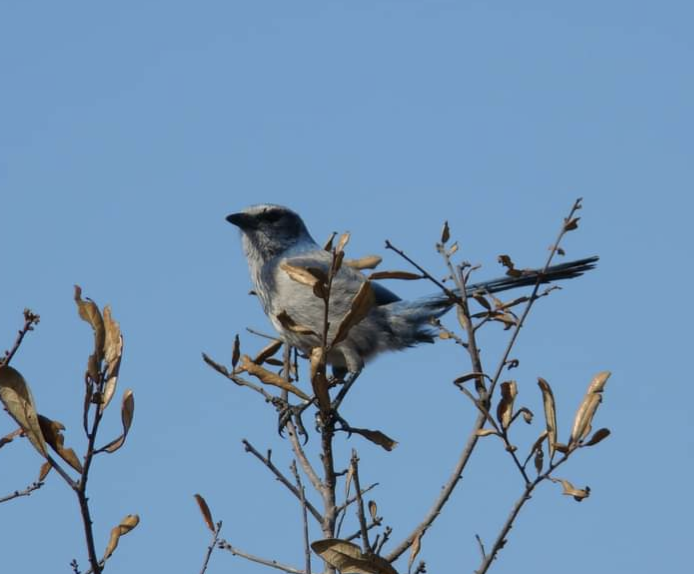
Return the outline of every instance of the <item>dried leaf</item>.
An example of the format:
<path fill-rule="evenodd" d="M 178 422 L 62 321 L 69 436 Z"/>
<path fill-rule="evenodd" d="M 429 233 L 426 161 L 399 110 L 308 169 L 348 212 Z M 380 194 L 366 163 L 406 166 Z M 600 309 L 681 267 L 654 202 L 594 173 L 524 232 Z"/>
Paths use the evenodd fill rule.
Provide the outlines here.
<path fill-rule="evenodd" d="M 602 393 L 606 383 L 611 373 L 606 370 L 597 374 L 591 382 L 584 398 L 578 409 L 574 419 L 569 445 L 572 445 L 582 440 L 589 434 L 591 427 L 593 418 L 602 399 Z"/>
<path fill-rule="evenodd" d="M 325 367 L 324 352 L 323 347 L 316 347 L 312 349 L 310 360 L 311 368 L 311 381 L 313 390 L 318 402 L 320 412 L 324 414 L 330 412 L 331 406 L 331 402 L 328 389 L 328 384 Z"/>
<path fill-rule="evenodd" d="M 375 431 L 366 429 L 350 427 L 349 431 L 352 433 L 358 434 L 388 451 L 392 451 L 396 447 L 398 443 L 380 431 Z"/>
<path fill-rule="evenodd" d="M 492 310 L 492 307 L 488 300 L 479 292 L 474 292 L 476 293 L 471 294 L 475 301 L 476 301 L 483 307 L 487 310 L 490 311 Z"/>
<path fill-rule="evenodd" d="M 578 221 L 581 219 L 577 217 L 569 220 L 565 220 L 564 229 L 566 232 L 577 229 L 578 227 Z"/>
<path fill-rule="evenodd" d="M 114 395 L 116 390 L 123 349 L 123 337 L 121 332 L 119 323 L 112 318 L 110 305 L 104 308 L 103 319 L 105 332 L 104 353 L 104 357 L 107 366 L 106 373 L 106 381 L 102 395 L 100 409 L 102 412 L 110 403 Z"/>
<path fill-rule="evenodd" d="M 336 252 L 339 253 L 344 252 L 345 247 L 349 241 L 350 237 L 350 233 L 349 232 L 345 232 L 345 233 L 341 235 L 338 241 L 336 248 Z"/>
<path fill-rule="evenodd" d="M 516 269 L 514 264 L 509 255 L 502 254 L 498 256 L 498 260 L 503 266 L 507 268 L 506 275 L 513 277 L 519 277 L 523 274 L 520 270 Z"/>
<path fill-rule="evenodd" d="M 441 243 L 444 244 L 448 242 L 450 238 L 450 230 L 449 226 L 448 221 L 445 221 L 444 224 L 441 235 Z"/>
<path fill-rule="evenodd" d="M 354 474 L 354 466 L 350 464 L 348 468 L 347 473 L 345 480 L 345 498 L 346 500 L 349 496 L 350 489 Z"/>
<path fill-rule="evenodd" d="M 363 319 L 371 310 L 375 303 L 375 296 L 369 279 L 360 286 L 359 290 L 352 301 L 350 310 L 345 315 L 342 319 L 332 343 L 333 347 L 346 338 L 350 330 Z"/>
<path fill-rule="evenodd" d="M 519 365 L 519 360 L 517 359 L 512 359 L 508 361 L 507 362 L 507 370 L 510 370 L 518 367 Z"/>
<path fill-rule="evenodd" d="M 298 324 L 292 319 L 286 311 L 282 311 L 276 316 L 282 326 L 288 330 L 298 334 L 307 335 L 313 335 L 318 336 L 313 330 L 308 327 Z"/>
<path fill-rule="evenodd" d="M 336 236 L 336 232 L 332 232 L 327 241 L 323 244 L 323 249 L 328 252 L 332 251 L 333 247 L 333 241 Z"/>
<path fill-rule="evenodd" d="M 102 560 L 107 560 L 113 553 L 118 545 L 120 537 L 123 536 L 135 528 L 139 522 L 139 515 L 127 515 L 120 523 L 120 524 L 112 529 L 109 541 Z"/>
<path fill-rule="evenodd" d="M 88 371 L 90 376 L 93 380 L 97 380 L 100 367 L 103 356 L 106 333 L 103 319 L 97 305 L 89 299 L 82 300 L 81 295 L 82 291 L 80 287 L 75 285 L 74 299 L 78 307 L 78 312 L 80 317 L 91 325 L 94 332 L 94 352 L 90 357 L 88 364 Z"/>
<path fill-rule="evenodd" d="M 606 428 L 601 428 L 594 433 L 590 440 L 586 442 L 584 446 L 592 446 L 597 444 L 606 438 L 611 434 L 610 430 Z"/>
<path fill-rule="evenodd" d="M 41 465 L 39 474 L 38 479 L 39 482 L 43 482 L 46 478 L 52 468 L 52 466 L 50 462 L 45 462 Z"/>
<path fill-rule="evenodd" d="M 372 500 L 368 502 L 368 507 L 369 511 L 372 521 L 378 520 L 377 519 L 377 505 L 375 501 Z"/>
<path fill-rule="evenodd" d="M 304 400 L 310 401 L 310 397 L 279 375 L 268 370 L 259 365 L 257 365 L 246 355 L 241 356 L 241 365 L 238 369 L 239 372 L 247 372 L 251 375 L 256 377 L 262 382 L 288 391 Z"/>
<path fill-rule="evenodd" d="M 538 474 L 540 474 L 542 470 L 543 466 L 544 457 L 544 453 L 542 449 L 537 449 L 535 452 L 534 462 L 535 468 Z"/>
<path fill-rule="evenodd" d="M 451 333 L 447 331 L 443 330 L 440 330 L 438 336 L 441 340 L 447 340 L 452 338 Z"/>
<path fill-rule="evenodd" d="M 254 363 L 261 365 L 267 361 L 267 359 L 271 357 L 282 347 L 283 343 L 281 340 L 275 340 L 262 349 L 258 354 L 253 360 Z"/>
<path fill-rule="evenodd" d="M 542 442 L 547 438 L 548 434 L 547 430 L 546 429 L 542 431 L 542 432 L 531 448 L 530 451 L 531 454 L 536 451 L 541 449 Z"/>
<path fill-rule="evenodd" d="M 482 429 L 478 429 L 475 434 L 479 437 L 482 437 L 494 435 L 499 435 L 499 433 L 493 429 L 489 428 L 486 428 Z"/>
<path fill-rule="evenodd" d="M 240 356 L 240 339 L 237 333 L 234 338 L 232 349 L 232 359 L 231 364 L 234 369 L 238 363 Z M 259 364 L 263 362 L 264 361 L 259 361 Z M 281 347 L 281 341 L 280 344 Z"/>
<path fill-rule="evenodd" d="M 497 418 L 503 429 L 507 429 L 510 424 L 512 418 L 514 402 L 517 395 L 517 385 L 516 381 L 509 381 L 501 383 L 501 397 L 497 409 Z"/>
<path fill-rule="evenodd" d="M 545 379 L 538 377 L 538 384 L 542 392 L 543 398 L 543 403 L 545 415 L 548 440 L 548 450 L 550 459 L 553 457 L 557 440 L 557 427 L 555 401 L 553 395 L 553 393 L 549 384 Z"/>
<path fill-rule="evenodd" d="M 133 420 L 135 405 L 133 393 L 131 389 L 127 389 L 123 395 L 122 404 L 121 415 L 123 430 L 121 436 L 107 444 L 103 448 L 106 452 L 113 453 L 122 447 L 128 434 Z"/>
<path fill-rule="evenodd" d="M 425 276 L 419 274 L 403 271 L 382 271 L 380 272 L 376 272 L 369 275 L 370 280 L 394 279 L 405 280 L 416 280 L 421 279 Z"/>
<path fill-rule="evenodd" d="M 82 466 L 76 454 L 73 449 L 64 447 L 64 437 L 62 433 L 65 428 L 63 424 L 58 421 L 54 421 L 49 418 L 39 414 L 38 417 L 41 430 L 45 440 L 57 454 L 75 470 L 81 474 L 83 470 Z"/>
<path fill-rule="evenodd" d="M 522 407 L 517 411 L 523 414 L 522 415 L 524 420 L 527 424 L 531 424 L 533 419 L 534 415 L 527 407 Z"/>
<path fill-rule="evenodd" d="M 204 498 L 199 494 L 195 494 L 194 496 L 199 507 L 201 513 L 206 524 L 210 531 L 214 533 L 216 530 L 209 507 Z"/>
<path fill-rule="evenodd" d="M 563 494 L 565 495 L 572 496 L 576 501 L 580 502 L 586 498 L 590 495 L 590 488 L 580 489 L 575 488 L 569 481 L 564 479 L 552 478 L 551 480 L 556 483 L 561 483 L 563 488 Z"/>
<path fill-rule="evenodd" d="M 556 251 L 557 255 L 562 256 L 566 255 L 565 254 L 565 250 L 563 249 L 564 248 L 558 247 Z"/>
<path fill-rule="evenodd" d="M 41 455 L 45 458 L 48 454 L 45 441 L 41 431 L 34 400 L 30 388 L 21 374 L 11 366 L 1 366 L 0 371 L 0 398 L 7 411 L 22 429 L 29 440 Z"/>
<path fill-rule="evenodd" d="M 462 384 L 471 380 L 477 380 L 480 378 L 485 376 L 484 373 L 472 372 L 457 378 L 452 382 L 457 385 Z"/>
<path fill-rule="evenodd" d="M 410 550 L 410 555 L 408 561 L 408 567 L 407 569 L 409 573 L 416 558 L 420 551 L 421 547 L 421 540 L 422 532 L 420 531 L 416 536 L 413 541 Z"/>
<path fill-rule="evenodd" d="M 353 543 L 338 539 L 326 539 L 316 541 L 311 544 L 313 551 L 329 564 L 346 574 L 397 574 L 397 572 L 385 558 L 374 554 L 370 555 L 364 555 L 359 547 Z"/>
<path fill-rule="evenodd" d="M 345 263 L 347 266 L 358 270 L 370 269 L 374 269 L 382 262 L 382 258 L 378 256 L 374 255 L 370 255 L 354 260 L 346 260 Z"/>
<path fill-rule="evenodd" d="M 449 248 L 448 255 L 450 257 L 454 255 L 459 249 L 459 245 L 457 241 Z"/>

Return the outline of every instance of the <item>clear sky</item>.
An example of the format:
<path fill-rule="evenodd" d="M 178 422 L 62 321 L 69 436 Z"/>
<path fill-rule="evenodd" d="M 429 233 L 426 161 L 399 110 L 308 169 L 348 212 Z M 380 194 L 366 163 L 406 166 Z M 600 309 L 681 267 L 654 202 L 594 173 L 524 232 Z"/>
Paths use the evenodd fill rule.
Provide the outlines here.
<path fill-rule="evenodd" d="M 242 437 L 272 451 L 279 466 L 288 466 L 287 444 L 274 434 L 275 414 L 254 396 L 229 384 L 200 361 L 201 350 L 228 362 L 233 335 L 240 332 L 247 353 L 262 346 L 244 328 L 271 329 L 256 301 L 247 295 L 250 285 L 237 233 L 223 217 L 252 203 L 277 202 L 299 210 L 319 242 L 332 231 L 351 230 L 350 255 L 382 254 L 386 270 L 405 266 L 383 247 L 388 238 L 430 269 L 444 273 L 433 247 L 446 218 L 466 260 L 482 264 L 479 279 L 502 274 L 495 256 L 508 252 L 522 266 L 539 265 L 575 197 L 585 197 L 580 228 L 566 239 L 567 257 L 601 255 L 599 269 L 539 303 L 517 347 L 520 400 L 541 414 L 536 376 L 546 377 L 555 388 L 563 434 L 593 373 L 613 370 L 597 423 L 614 431 L 608 441 L 578 455 L 560 474 L 593 492 L 581 505 L 561 495 L 558 485 L 544 485 L 520 517 L 493 572 L 644 574 L 688 571 L 691 528 L 694 439 L 690 366 L 691 323 L 694 58 L 691 2 L 499 2 L 430 0 L 193 2 L 6 2 L 0 8 L 0 237 L 2 268 L 0 349 L 10 347 L 27 305 L 43 317 L 13 362 L 32 386 L 40 410 L 67 425 L 66 442 L 82 451 L 79 417 L 84 366 L 91 347 L 91 331 L 77 316 L 71 294 L 75 283 L 100 304 L 110 303 L 126 337 L 120 389 L 133 388 L 137 406 L 132 432 L 120 453 L 97 459 L 89 486 L 99 549 L 123 514 L 139 512 L 142 523 L 122 541 L 107 572 L 198 572 L 209 537 L 191 495 L 203 493 L 232 544 L 298 566 L 302 563 L 298 505 L 241 446 Z M 363 482 L 381 482 L 374 496 L 397 541 L 420 519 L 448 475 L 475 414 L 450 381 L 470 369 L 453 345 L 444 342 L 381 358 L 366 369 L 346 408 L 353 425 L 382 429 L 401 443 L 389 454 L 355 437 L 341 444 L 360 449 Z M 474 533 L 490 542 L 522 487 L 501 447 L 490 439 L 477 450 L 459 491 L 424 541 L 421 554 L 433 572 L 471 572 L 479 562 Z M 77 506 L 66 486 L 53 475 L 32 497 L 0 505 L 0 568 L 7 573 L 67 572 L 74 556 L 87 568 Z M 41 460 L 27 445 L 16 441 L 0 451 L 0 496 L 34 480 Z M 209 573 L 262 571 L 221 551 L 212 557 Z M 489 369 L 507 334 L 492 328 L 482 342 Z M 407 298 L 431 292 L 427 283 L 387 284 Z M 104 441 L 119 432 L 117 406 L 104 426 Z M 528 448 L 540 426 L 519 432 L 518 443 Z M 15 428 L 3 415 L 0 434 Z"/>

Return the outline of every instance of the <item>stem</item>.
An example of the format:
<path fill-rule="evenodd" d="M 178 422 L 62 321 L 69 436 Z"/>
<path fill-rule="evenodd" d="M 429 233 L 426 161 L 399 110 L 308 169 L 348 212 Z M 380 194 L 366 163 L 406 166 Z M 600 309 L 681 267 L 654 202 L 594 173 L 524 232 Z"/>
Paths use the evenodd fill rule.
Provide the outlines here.
<path fill-rule="evenodd" d="M 205 574 L 213 551 L 217 544 L 222 525 L 222 521 L 218 521 L 216 525 L 210 545 L 208 546 L 200 574 Z"/>

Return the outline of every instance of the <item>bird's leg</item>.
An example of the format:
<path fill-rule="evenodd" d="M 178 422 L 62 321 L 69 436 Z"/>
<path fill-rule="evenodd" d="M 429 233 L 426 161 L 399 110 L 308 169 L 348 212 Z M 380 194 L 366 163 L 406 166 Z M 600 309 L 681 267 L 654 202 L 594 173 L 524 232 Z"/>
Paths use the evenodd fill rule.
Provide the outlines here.
<path fill-rule="evenodd" d="M 344 399 L 346 395 L 361 373 L 361 369 L 357 370 L 358 371 L 349 372 L 344 379 L 343 385 L 332 403 L 331 408 L 332 412 L 336 412 Z"/>
<path fill-rule="evenodd" d="M 315 398 L 310 401 L 306 401 L 299 405 L 291 405 L 289 402 L 282 399 L 278 399 L 275 405 L 279 413 L 278 426 L 278 433 L 282 438 L 285 427 L 288 423 L 293 420 L 299 435 L 304 437 L 304 445 L 308 440 L 308 435 L 306 431 L 301 417 L 303 413 L 315 400 Z"/>

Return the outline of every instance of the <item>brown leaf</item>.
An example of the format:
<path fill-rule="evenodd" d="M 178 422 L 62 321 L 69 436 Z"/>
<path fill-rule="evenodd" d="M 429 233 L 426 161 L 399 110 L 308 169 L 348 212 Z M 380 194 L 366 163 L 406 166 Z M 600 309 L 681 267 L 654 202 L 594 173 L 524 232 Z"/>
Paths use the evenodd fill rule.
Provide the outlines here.
<path fill-rule="evenodd" d="M 324 244 L 323 249 L 328 252 L 332 251 L 334 238 L 336 237 L 336 232 L 332 232 L 328 239 Z"/>
<path fill-rule="evenodd" d="M 352 301 L 350 310 L 343 317 L 336 334 L 332 342 L 333 347 L 346 338 L 350 330 L 363 319 L 365 318 L 375 304 L 375 296 L 369 280 L 363 282 L 353 300 Z"/>
<path fill-rule="evenodd" d="M 546 429 L 542 431 L 542 432 L 531 448 L 530 451 L 531 454 L 536 451 L 541 449 L 542 442 L 547 438 L 548 434 L 547 430 Z"/>
<path fill-rule="evenodd" d="M 535 450 L 535 454 L 534 461 L 535 468 L 538 474 L 540 474 L 542 470 L 543 467 L 544 455 L 542 448 Z"/>
<path fill-rule="evenodd" d="M 234 338 L 232 349 L 232 359 L 231 363 L 233 368 L 237 366 L 240 356 L 240 339 L 237 333 Z M 259 364 L 263 362 L 264 361 L 260 361 Z M 280 344 L 281 347 L 281 341 Z"/>
<path fill-rule="evenodd" d="M 512 418 L 514 402 L 517 395 L 517 383 L 514 381 L 509 381 L 501 383 L 501 397 L 497 409 L 497 418 L 503 429 L 507 429 L 510 424 Z"/>
<path fill-rule="evenodd" d="M 259 365 L 257 365 L 246 355 L 242 355 L 241 360 L 241 365 L 238 369 L 239 372 L 247 372 L 258 379 L 265 384 L 271 385 L 288 391 L 304 400 L 310 401 L 310 397 L 279 375 L 268 370 Z"/>
<path fill-rule="evenodd" d="M 421 547 L 421 540 L 422 532 L 420 531 L 416 536 L 413 541 L 410 550 L 410 555 L 408 561 L 408 567 L 407 569 L 409 573 L 416 558 L 420 551 Z"/>
<path fill-rule="evenodd" d="M 378 256 L 374 255 L 370 255 L 354 260 L 345 260 L 345 264 L 349 267 L 359 270 L 368 269 L 374 269 L 382 262 L 382 258 Z"/>
<path fill-rule="evenodd" d="M 518 412 L 522 413 L 522 415 L 524 420 L 527 424 L 531 424 L 534 416 L 532 412 L 526 407 L 521 407 Z"/>
<path fill-rule="evenodd" d="M 104 322 L 98 307 L 91 299 L 82 300 L 81 295 L 82 291 L 80 287 L 75 285 L 74 299 L 78 307 L 78 312 L 80 317 L 91 325 L 94 332 L 94 352 L 90 357 L 88 365 L 89 374 L 93 380 L 97 380 L 100 366 L 102 360 L 106 334 Z"/>
<path fill-rule="evenodd" d="M 310 547 L 330 565 L 344 573 L 355 574 L 397 574 L 397 572 L 385 558 L 377 555 L 364 555 L 358 545 L 339 539 L 326 539 L 313 542 Z"/>
<path fill-rule="evenodd" d="M 548 440 L 548 450 L 550 459 L 553 457 L 557 440 L 557 427 L 555 401 L 553 395 L 553 393 L 549 384 L 545 379 L 538 377 L 538 384 L 542 392 L 545 415 Z"/>
<path fill-rule="evenodd" d="M 448 242 L 450 238 L 450 230 L 449 226 L 448 221 L 445 221 L 444 224 L 441 235 L 441 243 L 444 244 Z"/>
<path fill-rule="evenodd" d="M 349 496 L 350 489 L 354 474 L 354 466 L 350 464 L 348 468 L 347 473 L 345 480 L 345 498 L 346 500 Z"/>
<path fill-rule="evenodd" d="M 120 523 L 120 524 L 112 529 L 109 541 L 102 560 L 107 560 L 113 553 L 118 545 L 120 537 L 123 536 L 135 528 L 139 522 L 139 515 L 127 515 Z"/>
<path fill-rule="evenodd" d="M 113 453 L 122 447 L 128 434 L 133 420 L 135 405 L 133 391 L 128 388 L 123 395 L 122 404 L 121 415 L 123 430 L 121 436 L 107 444 L 103 448 L 106 452 Z"/>
<path fill-rule="evenodd" d="M 597 444 L 606 438 L 611 434 L 610 430 L 606 428 L 601 428 L 595 432 L 588 442 L 586 442 L 584 446 L 592 446 Z"/>
<path fill-rule="evenodd" d="M 398 443 L 380 431 L 375 431 L 366 429 L 350 427 L 349 432 L 361 435 L 368 440 L 380 446 L 386 450 L 391 451 L 396 447 Z"/>
<path fill-rule="evenodd" d="M 506 275 L 513 277 L 518 277 L 522 275 L 522 272 L 515 268 L 514 264 L 509 255 L 502 254 L 498 256 L 498 260 L 503 266 L 507 268 Z"/>
<path fill-rule="evenodd" d="M 459 249 L 459 245 L 457 241 L 449 248 L 448 255 L 450 257 L 456 253 Z"/>
<path fill-rule="evenodd" d="M 112 318 L 110 305 L 104 308 L 103 319 L 105 333 L 104 352 L 104 357 L 107 366 L 106 375 L 106 381 L 102 397 L 102 402 L 100 407 L 102 411 L 108 406 L 115 392 L 122 354 L 123 346 L 123 339 L 119 323 Z"/>
<path fill-rule="evenodd" d="M 286 311 L 281 311 L 276 317 L 280 322 L 283 327 L 295 333 L 305 335 L 313 335 L 318 336 L 313 330 L 308 327 L 298 324 L 292 319 Z"/>
<path fill-rule="evenodd" d="M 368 507 L 371 518 L 373 521 L 377 520 L 377 505 L 375 501 L 371 500 L 368 503 Z"/>
<path fill-rule="evenodd" d="M 499 434 L 498 432 L 491 428 L 485 428 L 483 429 L 478 429 L 475 434 L 479 437 L 483 437 L 487 436 L 496 435 L 498 436 Z"/>
<path fill-rule="evenodd" d="M 20 373 L 11 366 L 1 366 L 0 371 L 0 398 L 7 411 L 22 429 L 31 443 L 43 457 L 48 455 L 45 441 L 41 431 L 34 400 L 30 388 Z"/>
<path fill-rule="evenodd" d="M 326 414 L 330 412 L 331 404 L 328 388 L 328 383 L 325 369 L 326 365 L 322 347 L 316 347 L 312 349 L 310 360 L 311 370 L 311 381 L 313 390 L 318 402 L 318 405 L 321 413 Z"/>
<path fill-rule="evenodd" d="M 581 441 L 589 434 L 591 427 L 593 418 L 602 399 L 602 393 L 606 383 L 611 373 L 606 370 L 597 374 L 593 379 L 590 384 L 582 402 L 579 407 L 575 416 L 569 443 L 571 445 Z"/>
<path fill-rule="evenodd" d="M 267 359 L 271 357 L 282 347 L 283 343 L 281 340 L 275 340 L 262 349 L 253 360 L 253 362 L 261 366 Z"/>
<path fill-rule="evenodd" d="M 83 470 L 82 466 L 76 454 L 73 449 L 64 447 L 64 437 L 62 433 L 65 428 L 63 424 L 58 421 L 54 421 L 49 418 L 39 414 L 38 417 L 41 430 L 45 440 L 57 454 L 75 470 L 81 474 Z"/>
<path fill-rule="evenodd" d="M 490 311 L 492 310 L 492 307 L 488 300 L 479 292 L 474 292 L 476 293 L 471 294 L 475 301 L 476 301 L 483 307 L 487 310 Z"/>
<path fill-rule="evenodd" d="M 471 380 L 477 380 L 482 377 L 484 377 L 484 373 L 472 372 L 457 378 L 453 382 L 454 384 L 459 385 Z"/>
<path fill-rule="evenodd" d="M 345 233 L 341 235 L 338 241 L 336 248 L 336 252 L 339 253 L 344 252 L 345 247 L 349 241 L 350 237 L 350 233 L 349 232 L 345 232 Z"/>
<path fill-rule="evenodd" d="M 206 502 L 204 498 L 199 494 L 195 494 L 194 496 L 199 507 L 201 513 L 206 524 L 210 531 L 214 533 L 216 530 L 209 507 Z"/>
<path fill-rule="evenodd" d="M 563 488 L 563 494 L 565 495 L 572 496 L 576 501 L 580 502 L 586 498 L 590 495 L 590 488 L 580 489 L 575 488 L 569 481 L 564 479 L 552 478 L 551 480 L 556 483 L 561 483 Z"/>
<path fill-rule="evenodd" d="M 39 482 L 43 482 L 46 478 L 52 468 L 52 466 L 50 462 L 45 462 L 41 465 L 39 474 L 38 479 Z"/>
<path fill-rule="evenodd" d="M 564 229 L 564 231 L 569 231 L 574 230 L 578 228 L 578 221 L 581 219 L 577 217 L 569 220 L 565 220 Z"/>
<path fill-rule="evenodd" d="M 369 275 L 370 280 L 394 279 L 405 280 L 416 280 L 421 279 L 425 276 L 419 274 L 403 271 L 382 271 L 380 272 L 376 272 Z"/>

